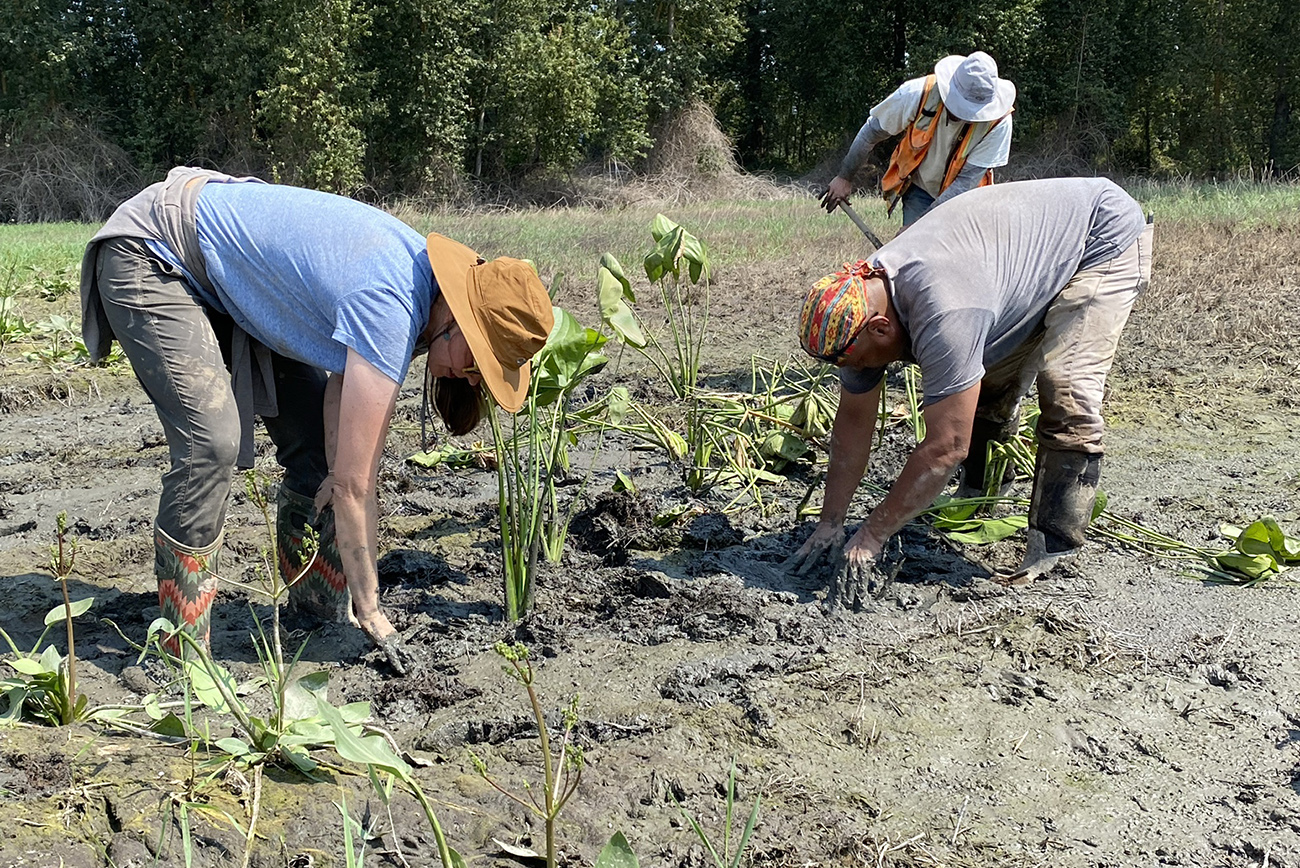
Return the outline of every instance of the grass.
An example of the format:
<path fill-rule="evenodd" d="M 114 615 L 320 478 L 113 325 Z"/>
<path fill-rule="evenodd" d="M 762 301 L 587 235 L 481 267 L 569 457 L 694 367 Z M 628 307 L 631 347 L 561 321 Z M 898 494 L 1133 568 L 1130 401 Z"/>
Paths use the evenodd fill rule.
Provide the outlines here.
<path fill-rule="evenodd" d="M 870 248 L 846 216 L 821 212 L 814 197 L 792 190 L 789 197 L 757 200 L 718 200 L 660 207 L 651 204 L 602 209 L 586 208 L 472 212 L 396 210 L 420 232 L 440 230 L 475 247 L 486 256 L 511 255 L 533 259 L 545 281 L 563 274 L 557 301 L 587 324 L 596 320 L 595 280 L 599 253 L 609 250 L 623 262 L 652 327 L 661 306 L 640 268 L 647 229 L 660 209 L 709 241 L 718 302 L 703 360 L 710 371 L 738 372 L 747 366 L 748 353 L 732 348 L 749 342 L 757 327 L 775 337 L 768 354 L 795 353 L 794 324 L 803 289 L 824 272 L 868 253 Z M 1158 214 L 1153 287 L 1135 310 L 1116 371 L 1130 364 L 1144 374 L 1142 356 L 1169 351 L 1189 366 L 1219 359 L 1207 369 L 1212 373 L 1246 364 L 1266 376 L 1265 367 L 1288 377 L 1295 373 L 1287 362 L 1300 338 L 1300 315 L 1290 303 L 1289 287 L 1300 280 L 1294 232 L 1300 225 L 1300 184 L 1261 183 L 1241 180 L 1214 183 L 1183 181 L 1130 183 L 1128 187 L 1145 208 Z M 16 312 L 33 324 L 56 314 L 77 315 L 75 292 L 52 301 L 41 298 L 35 272 L 75 274 L 83 245 L 95 228 L 81 223 L 0 226 L 0 290 L 13 289 Z M 859 193 L 855 203 L 862 216 L 886 239 L 898 231 L 898 214 L 887 220 L 879 198 Z M 41 338 L 37 335 L 2 348 L 0 363 L 39 371 L 39 363 L 22 361 Z M 1281 279 L 1260 278 L 1282 271 Z M 726 296 L 743 299 L 728 306 Z"/>
<path fill-rule="evenodd" d="M 1242 228 L 1253 228 L 1257 226 L 1288 226 L 1300 223 L 1300 184 L 1233 180 L 1218 182 L 1180 180 L 1160 182 L 1140 181 L 1127 186 L 1128 191 L 1161 221 L 1236 223 Z"/>

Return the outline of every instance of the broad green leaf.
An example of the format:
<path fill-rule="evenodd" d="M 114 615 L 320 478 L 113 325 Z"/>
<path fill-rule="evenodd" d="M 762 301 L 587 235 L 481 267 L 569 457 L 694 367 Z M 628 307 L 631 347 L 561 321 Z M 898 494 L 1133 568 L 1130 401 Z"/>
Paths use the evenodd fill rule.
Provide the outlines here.
<path fill-rule="evenodd" d="M 24 675 L 33 676 L 44 674 L 50 671 L 37 660 L 27 657 L 20 657 L 7 661 L 12 668 Z"/>
<path fill-rule="evenodd" d="M 967 503 L 946 495 L 941 495 L 935 500 L 934 505 L 939 511 L 933 521 L 935 527 L 942 529 L 966 529 L 958 527 L 967 524 L 980 507 L 980 503 Z"/>
<path fill-rule="evenodd" d="M 777 430 L 769 433 L 760 444 L 759 451 L 764 458 L 780 458 L 790 461 L 797 461 L 804 457 L 809 451 L 809 447 L 803 439 L 792 433 L 784 430 Z"/>
<path fill-rule="evenodd" d="M 169 713 L 162 708 L 157 693 L 151 693 L 142 698 L 142 707 L 146 714 L 151 720 L 156 721 L 162 720 Z"/>
<path fill-rule="evenodd" d="M 977 529 L 967 532 L 946 532 L 947 536 L 954 541 L 965 544 L 978 545 L 999 541 L 1006 538 L 1027 527 L 1029 517 L 1025 514 L 1019 514 L 1000 519 L 992 519 L 980 521 Z"/>
<path fill-rule="evenodd" d="M 669 273 L 679 277 L 683 229 L 677 227 L 659 239 L 655 247 L 645 259 L 645 267 L 648 279 L 653 283 L 657 282 Z"/>
<path fill-rule="evenodd" d="M 1240 575 L 1250 580 L 1263 578 L 1271 575 L 1277 571 L 1277 563 L 1273 557 L 1265 554 L 1251 555 L 1235 551 L 1229 551 L 1215 555 L 1215 560 L 1219 567 L 1228 572 Z"/>
<path fill-rule="evenodd" d="M 312 772 L 317 768 L 318 764 L 304 751 L 293 749 L 282 749 L 281 754 L 302 773 L 307 774 Z"/>
<path fill-rule="evenodd" d="M 162 735 L 179 738 L 184 738 L 186 734 L 184 722 L 174 713 L 168 712 L 151 724 L 149 729 Z"/>
<path fill-rule="evenodd" d="M 346 760 L 364 765 L 375 765 L 406 781 L 410 781 L 410 771 L 408 766 L 392 749 L 386 740 L 380 735 L 359 736 L 350 728 L 336 708 L 318 697 L 317 701 L 319 716 L 328 723 L 334 734 L 334 746 L 337 753 Z"/>
<path fill-rule="evenodd" d="M 285 690 L 284 707 L 284 718 L 286 723 L 316 718 L 316 699 L 328 700 L 328 689 L 329 673 L 322 670 L 301 677 L 291 682 Z"/>
<path fill-rule="evenodd" d="M 368 720 L 371 716 L 371 706 L 369 701 L 357 701 L 338 707 L 338 710 L 343 719 L 350 724 L 359 724 Z"/>
<path fill-rule="evenodd" d="M 65 613 L 69 607 L 60 604 L 46 614 L 44 621 L 44 626 L 65 622 Z M 93 596 L 71 602 L 70 610 L 73 618 L 83 614 L 90 609 L 94 601 Z"/>
<path fill-rule="evenodd" d="M 629 843 L 623 833 L 619 831 L 614 833 L 597 857 L 595 868 L 639 868 L 639 862 Z"/>
<path fill-rule="evenodd" d="M 616 470 L 616 480 L 612 488 L 613 491 L 618 492 L 625 491 L 635 493 L 637 489 L 634 482 L 620 470 Z"/>
<path fill-rule="evenodd" d="M 636 303 L 636 298 L 634 292 L 621 264 L 612 254 L 604 253 L 600 261 L 600 267 L 609 273 L 622 287 L 622 295 L 625 300 L 631 303 Z"/>
<path fill-rule="evenodd" d="M 680 256 L 688 262 L 690 279 L 692 283 L 698 283 L 702 277 L 708 278 L 710 269 L 707 247 L 704 242 L 683 229 Z"/>
<path fill-rule="evenodd" d="M 653 220 L 650 231 L 655 242 L 657 243 L 678 228 L 678 224 L 671 220 L 661 213 L 658 213 Z"/>
<path fill-rule="evenodd" d="M 646 347 L 647 340 L 641 327 L 628 303 L 631 292 L 629 283 L 608 269 L 603 262 L 598 273 L 598 294 L 602 320 L 609 325 L 623 342 L 637 348 Z"/>
<path fill-rule="evenodd" d="M 213 744 L 219 749 L 233 757 L 237 758 L 247 755 L 250 751 L 249 745 L 241 739 L 230 737 L 217 739 Z"/>
<path fill-rule="evenodd" d="M 583 326 L 563 308 L 553 307 L 554 325 L 546 343 L 536 359 L 533 374 L 535 381 L 533 388 L 536 406 L 545 406 L 569 391 L 583 379 L 603 367 L 609 360 L 598 351 L 608 339 L 597 331 Z"/>
<path fill-rule="evenodd" d="M 194 690 L 195 696 L 202 704 L 218 712 L 231 713 L 231 710 L 214 677 L 200 661 L 188 659 L 183 662 L 184 669 Z M 222 667 L 214 661 L 211 665 L 215 671 L 215 676 L 227 689 L 229 695 L 235 696 L 237 686 L 232 676 Z"/>
<path fill-rule="evenodd" d="M 624 386 L 616 386 L 611 388 L 606 401 L 606 420 L 613 425 L 619 425 L 630 411 L 631 401 L 628 389 Z"/>
<path fill-rule="evenodd" d="M 48 645 L 41 653 L 38 659 L 47 673 L 58 673 L 63 660 L 63 656 L 54 645 Z"/>
<path fill-rule="evenodd" d="M 22 711 L 29 693 L 25 686 L 15 685 L 8 688 L 6 692 L 6 705 L 4 711 L 0 715 L 0 725 L 14 725 L 21 721 Z"/>

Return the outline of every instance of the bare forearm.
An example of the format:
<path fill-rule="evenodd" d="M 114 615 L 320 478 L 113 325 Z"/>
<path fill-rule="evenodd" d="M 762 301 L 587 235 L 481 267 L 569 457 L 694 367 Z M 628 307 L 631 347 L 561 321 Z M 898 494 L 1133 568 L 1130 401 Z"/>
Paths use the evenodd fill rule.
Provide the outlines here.
<path fill-rule="evenodd" d="M 881 503 L 874 509 L 861 530 L 872 539 L 882 544 L 895 534 L 908 522 L 930 506 L 943 491 L 961 459 L 944 450 L 928 449 L 923 442 L 913 451 L 900 474 Z"/>
<path fill-rule="evenodd" d="M 377 565 L 377 504 L 373 492 L 360 493 L 348 491 L 341 486 L 335 485 L 333 503 L 336 526 L 336 539 L 340 557 L 351 594 L 355 615 L 362 621 L 379 611 Z"/>
<path fill-rule="evenodd" d="M 830 456 L 820 523 L 842 526 L 846 518 L 848 508 L 863 476 L 871 454 L 872 442 L 879 403 L 880 386 L 863 395 L 854 395 L 841 389 L 840 402 L 832 428 Z"/>

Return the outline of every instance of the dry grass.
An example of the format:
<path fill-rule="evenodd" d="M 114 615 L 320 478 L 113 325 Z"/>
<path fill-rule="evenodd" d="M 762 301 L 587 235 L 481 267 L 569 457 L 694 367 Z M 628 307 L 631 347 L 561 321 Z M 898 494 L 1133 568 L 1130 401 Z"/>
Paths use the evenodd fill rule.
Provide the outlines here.
<path fill-rule="evenodd" d="M 1154 379 L 1191 374 L 1206 382 L 1222 384 L 1248 380 L 1264 389 L 1284 392 L 1300 369 L 1295 347 L 1300 346 L 1300 312 L 1295 303 L 1296 286 L 1300 286 L 1300 226 L 1295 223 L 1242 229 L 1237 223 L 1156 222 L 1152 287 L 1135 308 L 1124 336 L 1118 366 L 1123 372 Z"/>

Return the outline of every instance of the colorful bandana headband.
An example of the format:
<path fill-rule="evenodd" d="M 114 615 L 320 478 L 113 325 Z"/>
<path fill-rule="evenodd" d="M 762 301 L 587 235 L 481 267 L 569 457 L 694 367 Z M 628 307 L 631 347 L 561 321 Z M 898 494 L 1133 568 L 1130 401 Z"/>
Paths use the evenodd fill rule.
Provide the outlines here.
<path fill-rule="evenodd" d="M 832 359 L 843 353 L 859 333 L 869 313 L 865 287 L 866 280 L 883 275 L 883 269 L 874 267 L 869 261 L 861 260 L 855 263 L 843 265 L 841 269 L 818 280 L 807 294 L 801 311 L 799 333 L 801 344 L 805 351 L 816 359 Z"/>

